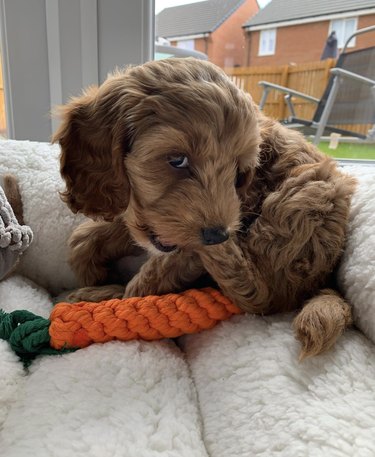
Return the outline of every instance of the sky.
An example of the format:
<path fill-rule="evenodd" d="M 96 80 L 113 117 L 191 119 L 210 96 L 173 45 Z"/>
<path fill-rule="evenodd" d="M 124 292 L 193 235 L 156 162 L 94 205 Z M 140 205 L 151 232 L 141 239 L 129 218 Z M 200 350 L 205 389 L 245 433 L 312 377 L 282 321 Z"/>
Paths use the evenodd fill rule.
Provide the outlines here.
<path fill-rule="evenodd" d="M 157 14 L 164 9 L 169 7 L 176 6 L 184 4 L 193 3 L 195 3 L 203 0 L 155 0 L 155 13 Z M 258 0 L 258 4 L 262 7 L 266 5 L 271 0 Z"/>

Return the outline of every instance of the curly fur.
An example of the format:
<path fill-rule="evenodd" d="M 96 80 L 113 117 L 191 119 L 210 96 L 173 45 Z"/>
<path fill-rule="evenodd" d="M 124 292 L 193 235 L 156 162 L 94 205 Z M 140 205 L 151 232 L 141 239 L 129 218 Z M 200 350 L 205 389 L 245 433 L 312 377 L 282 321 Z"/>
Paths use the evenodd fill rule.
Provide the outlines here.
<path fill-rule="evenodd" d="M 294 323 L 296 335 L 302 344 L 302 357 L 319 353 L 328 349 L 351 322 L 350 306 L 334 292 L 326 287 L 344 246 L 351 197 L 355 186 L 355 181 L 338 170 L 335 162 L 321 153 L 298 133 L 287 129 L 260 112 L 249 95 L 236 87 L 221 70 L 209 63 L 190 59 L 170 59 L 137 66 L 112 75 L 98 88 L 92 88 L 62 108 L 62 125 L 53 138 L 61 144 L 61 173 L 67 185 L 62 197 L 74 212 L 79 211 L 96 220 L 86 222 L 73 233 L 70 241 L 72 266 L 85 287 L 75 294 L 74 298 L 97 300 L 117 296 L 156 294 L 182 290 L 207 272 L 227 296 L 243 309 L 259 315 L 302 308 Z M 95 286 L 110 282 L 112 262 L 122 257 L 139 253 L 140 246 L 149 252 L 149 258 L 126 286 L 108 286 L 104 289 Z M 202 228 L 224 227 L 230 238 L 213 246 L 202 243 Z M 183 155 L 189 159 L 189 168 L 177 169 L 170 165 L 171 158 Z M 169 253 L 161 253 L 152 241 L 152 235 L 164 246 L 177 248 Z"/>

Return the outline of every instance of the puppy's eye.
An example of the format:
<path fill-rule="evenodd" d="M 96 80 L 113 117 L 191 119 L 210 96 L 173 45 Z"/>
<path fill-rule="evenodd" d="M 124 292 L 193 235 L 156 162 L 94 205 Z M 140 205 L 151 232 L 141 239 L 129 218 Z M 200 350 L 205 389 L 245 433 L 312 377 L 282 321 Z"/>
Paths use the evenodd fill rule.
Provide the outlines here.
<path fill-rule="evenodd" d="M 238 170 L 237 172 L 235 184 L 235 187 L 238 188 L 242 187 L 245 184 L 246 180 L 246 173 L 241 172 Z"/>
<path fill-rule="evenodd" d="M 188 157 L 184 155 L 177 155 L 179 156 L 175 156 L 168 158 L 168 162 L 172 167 L 177 168 L 188 168 L 189 164 Z"/>

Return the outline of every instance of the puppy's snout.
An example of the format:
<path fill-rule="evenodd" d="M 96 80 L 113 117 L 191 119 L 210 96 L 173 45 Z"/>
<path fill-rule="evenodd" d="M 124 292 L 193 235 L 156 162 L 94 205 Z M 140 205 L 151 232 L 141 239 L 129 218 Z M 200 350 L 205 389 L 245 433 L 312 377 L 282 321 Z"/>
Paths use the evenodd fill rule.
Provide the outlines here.
<path fill-rule="evenodd" d="M 228 239 L 229 237 L 229 232 L 223 227 L 212 227 L 208 228 L 203 228 L 202 231 L 202 239 L 204 244 L 207 245 L 213 245 L 222 243 Z"/>

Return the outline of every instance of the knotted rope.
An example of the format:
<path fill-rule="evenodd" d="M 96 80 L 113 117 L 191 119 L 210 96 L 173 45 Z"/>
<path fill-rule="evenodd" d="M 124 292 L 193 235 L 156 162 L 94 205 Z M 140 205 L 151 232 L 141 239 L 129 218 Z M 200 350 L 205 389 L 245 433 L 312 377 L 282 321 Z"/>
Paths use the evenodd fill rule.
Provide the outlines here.
<path fill-rule="evenodd" d="M 38 354 L 56 354 L 85 347 L 93 343 L 104 343 L 111 340 L 127 341 L 136 339 L 153 340 L 178 337 L 184 334 L 196 333 L 213 327 L 220 321 L 227 319 L 234 314 L 243 312 L 218 291 L 210 288 L 197 290 L 193 289 L 177 294 L 168 294 L 160 296 L 134 297 L 133 298 L 108 300 L 97 303 L 87 302 L 71 303 L 58 303 L 53 309 L 49 320 L 35 315 L 28 311 L 14 311 L 8 314 L 0 310 L 0 338 L 9 341 L 12 348 L 24 362 L 32 359 Z"/>
<path fill-rule="evenodd" d="M 17 181 L 13 176 L 9 175 L 0 176 L 0 279 L 4 278 L 13 268 L 21 255 L 28 247 L 32 241 L 33 237 L 33 234 L 30 227 L 19 223 L 15 215 L 12 207 L 9 201 L 8 201 L 5 189 L 9 190 L 11 186 L 17 186 Z M 17 193 L 16 195 L 20 201 L 20 197 Z M 14 201 L 14 203 L 18 203 L 18 201 Z"/>

